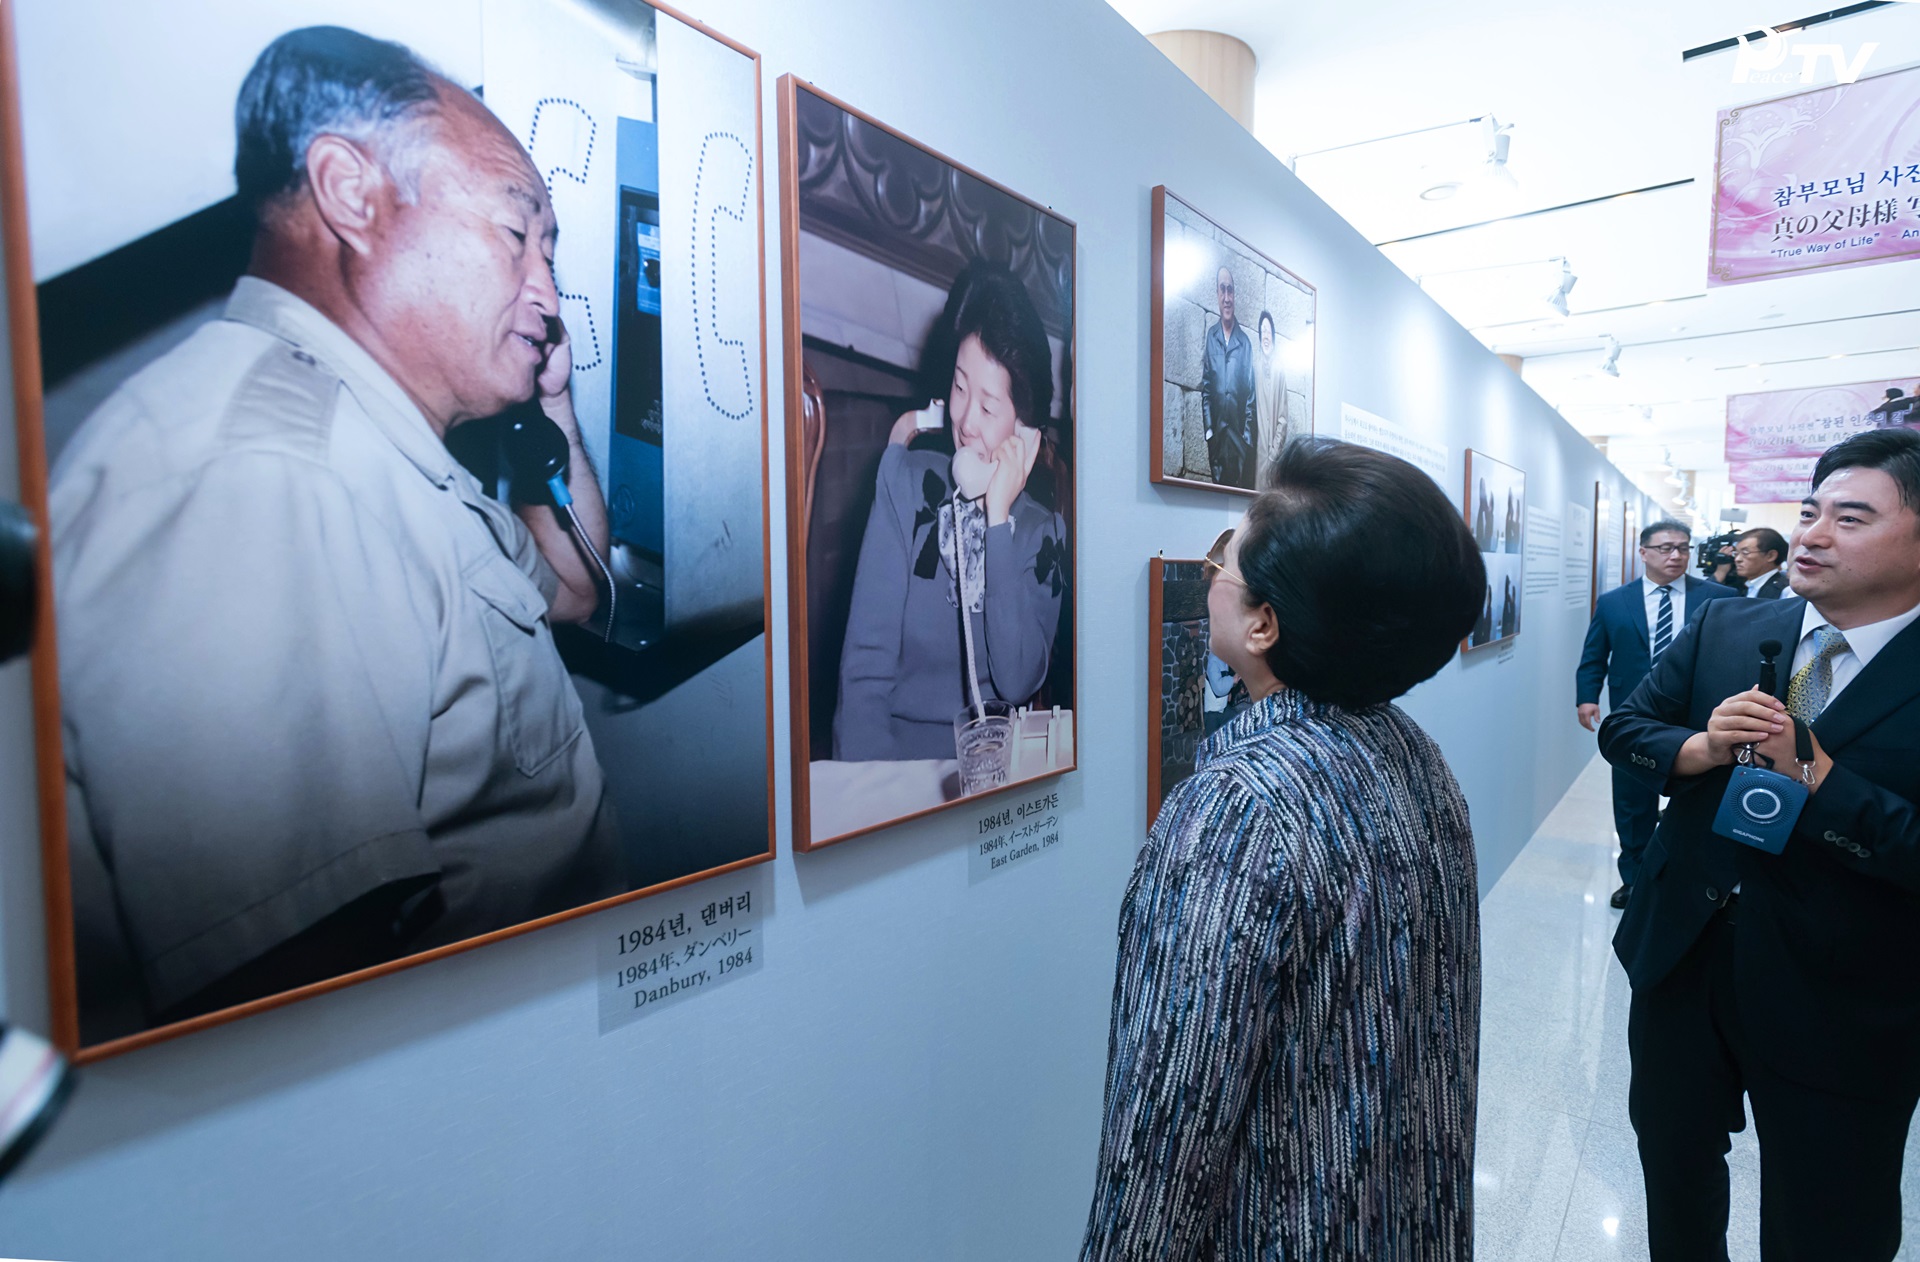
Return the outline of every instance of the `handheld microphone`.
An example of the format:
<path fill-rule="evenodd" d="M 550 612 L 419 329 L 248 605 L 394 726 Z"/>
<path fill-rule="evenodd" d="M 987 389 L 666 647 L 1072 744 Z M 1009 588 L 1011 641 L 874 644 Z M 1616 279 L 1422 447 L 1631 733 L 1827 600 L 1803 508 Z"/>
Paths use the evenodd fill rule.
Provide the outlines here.
<path fill-rule="evenodd" d="M 1783 649 L 1782 642 L 1770 639 L 1760 643 L 1758 647 L 1762 660 L 1757 688 L 1761 691 L 1772 694 L 1776 691 L 1777 683 L 1776 659 Z"/>

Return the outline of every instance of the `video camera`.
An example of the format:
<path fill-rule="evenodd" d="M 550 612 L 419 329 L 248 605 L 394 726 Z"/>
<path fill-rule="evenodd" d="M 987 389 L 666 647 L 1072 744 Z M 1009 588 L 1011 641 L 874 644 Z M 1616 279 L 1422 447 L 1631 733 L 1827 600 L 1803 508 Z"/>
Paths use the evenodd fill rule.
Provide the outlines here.
<path fill-rule="evenodd" d="M 1711 577 L 1714 570 L 1723 564 L 1731 564 L 1733 548 L 1742 531 L 1733 530 L 1709 537 L 1697 545 L 1696 569 L 1703 575 Z"/>

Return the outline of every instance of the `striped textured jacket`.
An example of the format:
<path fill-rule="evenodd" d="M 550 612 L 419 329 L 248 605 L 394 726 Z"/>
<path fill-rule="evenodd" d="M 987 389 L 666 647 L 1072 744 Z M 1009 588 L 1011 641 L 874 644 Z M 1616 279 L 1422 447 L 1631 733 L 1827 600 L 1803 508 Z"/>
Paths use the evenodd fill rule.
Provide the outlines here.
<path fill-rule="evenodd" d="M 1195 772 L 1169 794 L 1140 855 L 1123 903 L 1099 1166 L 1082 1261 L 1389 1262 L 1470 1260 L 1479 1006 L 1479 942 L 1475 858 L 1466 802 L 1436 745 L 1395 705 L 1348 711 L 1284 689 L 1247 709 L 1207 740 Z"/>

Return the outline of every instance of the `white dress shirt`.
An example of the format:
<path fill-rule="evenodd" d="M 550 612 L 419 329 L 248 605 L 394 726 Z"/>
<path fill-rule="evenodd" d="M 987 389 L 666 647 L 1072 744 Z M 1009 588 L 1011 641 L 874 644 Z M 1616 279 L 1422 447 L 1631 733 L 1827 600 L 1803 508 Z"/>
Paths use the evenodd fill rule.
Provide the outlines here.
<path fill-rule="evenodd" d="M 1920 604 L 1904 613 L 1888 619 L 1843 631 L 1848 647 L 1832 659 L 1832 686 L 1828 701 L 1829 705 L 1875 656 L 1894 638 L 1920 617 Z M 1801 636 L 1794 653 L 1789 680 L 1813 657 L 1813 634 L 1819 628 L 1830 624 L 1809 601 L 1804 611 Z"/>
<path fill-rule="evenodd" d="M 1652 648 L 1658 625 L 1659 606 L 1661 602 L 1660 589 L 1649 576 L 1643 576 L 1644 603 L 1650 650 Z M 1685 624 L 1685 575 L 1672 581 L 1672 635 L 1676 639 Z"/>
<path fill-rule="evenodd" d="M 1760 588 L 1773 578 L 1777 574 L 1781 573 L 1780 568 L 1765 572 L 1753 579 L 1746 582 L 1746 594 L 1749 598 L 1756 597 Z M 1783 597 L 1788 593 L 1782 592 Z"/>

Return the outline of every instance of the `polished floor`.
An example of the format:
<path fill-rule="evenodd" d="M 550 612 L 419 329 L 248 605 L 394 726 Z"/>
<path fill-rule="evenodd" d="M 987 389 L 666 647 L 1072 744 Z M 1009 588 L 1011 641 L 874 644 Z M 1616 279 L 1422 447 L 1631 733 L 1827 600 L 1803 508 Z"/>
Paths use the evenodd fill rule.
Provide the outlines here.
<path fill-rule="evenodd" d="M 1562 1262 L 1648 1258 L 1641 1173 L 1627 1111 L 1628 1063 L 1626 1036 L 1629 990 L 1609 943 L 1618 916 L 1606 903 L 1615 883 L 1607 767 L 1596 758 L 1489 895 L 1482 907 L 1483 996 L 1478 1134 L 1475 1172 L 1478 1262 Z M 1734 1137 L 1729 1251 L 1732 1262 L 1758 1262 L 1759 1155 L 1750 1130 Z M 1917 1126 L 1904 1167 L 1905 1243 L 1898 1258 L 1920 1262 L 1920 1130 Z"/>

